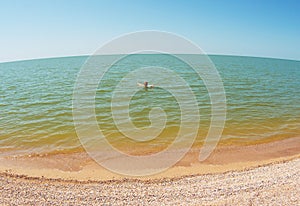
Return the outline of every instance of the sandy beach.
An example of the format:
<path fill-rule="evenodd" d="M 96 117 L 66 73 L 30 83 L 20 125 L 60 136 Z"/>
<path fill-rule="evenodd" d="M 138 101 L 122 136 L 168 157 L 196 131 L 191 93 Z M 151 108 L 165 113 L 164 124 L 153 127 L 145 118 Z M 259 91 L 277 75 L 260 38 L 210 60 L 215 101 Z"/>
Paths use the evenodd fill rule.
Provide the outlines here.
<path fill-rule="evenodd" d="M 299 195 L 300 191 L 299 187 L 300 181 L 300 158 L 290 161 L 273 164 L 243 171 L 237 171 L 220 174 L 212 174 L 181 177 L 180 178 L 151 180 L 132 180 L 128 179 L 94 182 L 90 181 L 82 182 L 74 181 L 52 180 L 40 178 L 33 178 L 4 174 L 0 174 L 0 204 L 3 205 L 299 205 L 300 201 Z"/>
<path fill-rule="evenodd" d="M 300 173 L 300 138 L 290 138 L 283 140 L 270 142 L 262 144 L 238 146 L 219 146 L 207 160 L 201 163 L 196 161 L 197 151 L 192 152 L 176 165 L 165 172 L 152 176 L 137 178 L 125 177 L 109 172 L 82 154 L 74 154 L 65 159 L 63 155 L 55 155 L 44 157 L 38 156 L 34 157 L 6 158 L 1 158 L 0 191 L 0 205 L 97 205 L 101 204 L 108 205 L 143 205 L 147 204 L 156 205 L 299 205 L 300 201 L 299 195 Z"/>

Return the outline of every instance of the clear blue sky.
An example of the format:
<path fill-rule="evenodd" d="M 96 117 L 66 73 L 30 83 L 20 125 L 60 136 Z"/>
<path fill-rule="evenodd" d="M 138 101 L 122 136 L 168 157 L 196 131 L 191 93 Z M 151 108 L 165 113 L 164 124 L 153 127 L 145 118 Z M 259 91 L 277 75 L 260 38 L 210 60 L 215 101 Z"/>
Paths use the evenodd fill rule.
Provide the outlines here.
<path fill-rule="evenodd" d="M 200 46 L 206 53 L 213 54 L 242 55 L 293 59 L 300 60 L 300 0 L 238 0 L 234 1 L 218 0 L 197 1 L 181 0 L 104 0 L 85 1 L 75 0 L 0 0 L 0 62 L 34 58 L 91 54 L 104 43 L 121 34 L 141 30 L 159 30 L 172 32 L 186 37 Z"/>

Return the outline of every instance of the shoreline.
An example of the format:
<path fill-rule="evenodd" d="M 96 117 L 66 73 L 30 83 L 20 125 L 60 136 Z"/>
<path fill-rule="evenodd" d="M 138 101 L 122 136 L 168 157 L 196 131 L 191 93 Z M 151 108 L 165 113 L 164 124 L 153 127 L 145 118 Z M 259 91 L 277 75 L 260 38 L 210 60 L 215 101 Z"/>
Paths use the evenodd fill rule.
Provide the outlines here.
<path fill-rule="evenodd" d="M 174 166 L 170 168 L 166 171 L 155 175 L 143 177 L 134 177 L 119 175 L 111 172 L 103 168 L 88 157 L 86 153 L 78 153 L 65 155 L 59 154 L 42 157 L 36 156 L 32 157 L 0 158 L 0 175 L 19 176 L 29 178 L 36 178 L 54 180 L 61 180 L 82 182 L 97 181 L 101 182 L 110 181 L 114 181 L 126 179 L 137 179 L 142 181 L 180 178 L 184 177 L 199 176 L 209 174 L 221 174 L 232 171 L 242 171 L 268 165 L 289 161 L 300 158 L 300 137 L 296 137 L 262 144 L 242 146 L 218 146 L 206 161 L 202 162 L 198 162 L 198 154 L 199 150 L 193 149 L 180 161 Z"/>
<path fill-rule="evenodd" d="M 198 177 L 205 176 L 223 175 L 231 173 L 238 173 L 251 171 L 260 168 L 283 164 L 295 161 L 300 161 L 300 154 L 287 158 L 283 158 L 273 159 L 269 161 L 263 162 L 260 164 L 253 164 L 253 166 L 248 165 L 247 167 L 241 168 L 232 168 L 228 170 L 221 170 L 202 173 L 199 173 L 175 176 L 163 177 L 164 176 L 151 178 L 147 177 L 145 178 L 137 177 L 123 176 L 123 178 L 103 179 L 95 180 L 91 179 L 81 180 L 76 179 L 52 178 L 47 177 L 43 176 L 30 176 L 23 174 L 13 173 L 8 170 L 4 171 L 0 171 L 0 177 L 13 178 L 22 180 L 27 181 L 39 181 L 56 183 L 77 184 L 90 184 L 99 183 L 103 184 L 116 183 L 128 182 L 135 183 L 133 182 L 154 183 L 159 183 L 167 181 L 177 181 L 181 179 Z"/>

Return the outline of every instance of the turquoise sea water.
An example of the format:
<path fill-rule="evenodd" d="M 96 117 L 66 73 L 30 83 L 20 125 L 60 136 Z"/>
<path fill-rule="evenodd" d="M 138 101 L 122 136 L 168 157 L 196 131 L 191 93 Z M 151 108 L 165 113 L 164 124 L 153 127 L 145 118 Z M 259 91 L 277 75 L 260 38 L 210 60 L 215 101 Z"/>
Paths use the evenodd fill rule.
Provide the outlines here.
<path fill-rule="evenodd" d="M 11 151 L 18 153 L 41 153 L 77 151 L 82 149 L 74 128 L 72 112 L 72 97 L 75 82 L 81 67 L 88 57 L 64 57 L 13 62 L 0 64 L 0 152 Z M 222 141 L 248 142 L 273 138 L 286 138 L 299 136 L 300 132 L 300 62 L 296 61 L 275 59 L 231 56 L 209 56 L 220 73 L 225 89 L 227 102 L 227 119 L 222 137 Z M 174 61 L 164 55 L 154 55 L 137 55 L 119 62 L 112 66 L 110 71 L 104 76 L 98 87 L 95 100 L 97 121 L 102 131 L 109 139 L 113 143 L 120 145 L 129 143 L 127 138 L 119 132 L 113 122 L 111 110 L 111 94 L 124 75 L 140 66 L 159 65 L 163 67 L 170 67 L 183 78 L 195 93 L 201 117 L 198 138 L 196 142 L 201 143 L 207 132 L 211 117 L 211 108 L 209 95 L 202 80 L 183 63 Z M 148 82 L 155 84 L 155 88 L 146 90 L 142 88 L 131 98 L 129 107 L 131 120 L 136 127 L 145 128 L 150 125 L 149 114 L 150 109 L 154 107 L 161 107 L 167 115 L 166 129 L 157 140 L 148 142 L 150 146 L 157 147 L 167 145 L 178 131 L 180 122 L 180 107 L 171 93 L 159 87 L 160 83 L 151 78 Z M 142 78 L 136 80 L 142 82 L 149 79 Z M 169 76 L 163 76 L 167 81 Z M 122 108 L 118 113 L 122 114 Z"/>

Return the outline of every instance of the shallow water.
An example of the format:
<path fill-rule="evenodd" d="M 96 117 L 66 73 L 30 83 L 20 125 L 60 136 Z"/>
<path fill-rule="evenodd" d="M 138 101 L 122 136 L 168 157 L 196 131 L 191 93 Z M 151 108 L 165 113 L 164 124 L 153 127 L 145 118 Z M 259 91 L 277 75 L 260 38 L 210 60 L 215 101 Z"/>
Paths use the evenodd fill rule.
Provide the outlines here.
<path fill-rule="evenodd" d="M 43 59 L 4 63 L 0 63 L 0 150 L 16 153 L 43 153 L 81 151 L 82 147 L 75 132 L 72 111 L 72 99 L 74 86 L 78 73 L 88 57 L 66 57 L 62 58 Z M 227 102 L 227 116 L 225 126 L 221 141 L 227 143 L 248 142 L 273 139 L 295 137 L 300 135 L 300 61 L 248 57 L 226 56 L 209 56 L 220 73 L 225 89 Z M 141 88 L 131 98 L 129 107 L 130 117 L 134 125 L 138 128 L 146 128 L 150 126 L 149 113 L 152 107 L 159 107 L 163 109 L 167 117 L 166 127 L 156 139 L 136 144 L 133 140 L 127 138 L 119 132 L 113 121 L 111 107 L 111 97 L 116 86 L 127 73 L 142 66 L 151 69 L 151 65 L 170 68 L 182 77 L 191 88 L 196 97 L 201 119 L 199 123 L 200 127 L 196 143 L 201 144 L 207 134 L 211 118 L 211 105 L 209 95 L 203 82 L 189 66 L 166 55 L 148 55 L 133 55 L 114 64 L 104 76 L 97 89 L 95 103 L 95 112 L 100 129 L 103 133 L 114 146 L 133 148 L 139 153 L 138 145 L 152 149 L 159 150 L 167 147 L 174 139 L 179 131 L 180 123 L 180 106 L 176 100 L 176 96 L 161 87 L 162 82 L 157 81 L 163 79 L 167 82 L 173 82 L 163 72 L 158 74 L 157 78 L 144 79 L 145 77 L 132 80 L 142 82 L 147 80 L 156 86 L 152 89 L 145 90 Z M 119 105 L 114 112 L 121 116 L 127 112 L 123 103 L 128 97 L 120 92 Z M 176 80 L 172 87 L 177 89 L 179 95 L 186 96 L 185 92 L 180 87 L 176 87 Z M 155 118 L 163 118 L 163 113 L 159 113 Z"/>

